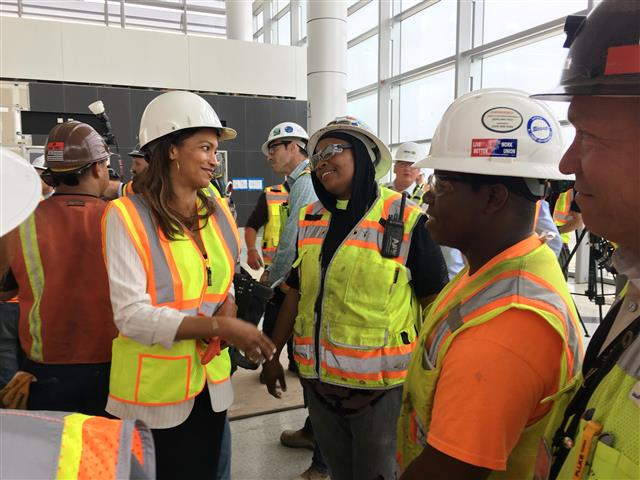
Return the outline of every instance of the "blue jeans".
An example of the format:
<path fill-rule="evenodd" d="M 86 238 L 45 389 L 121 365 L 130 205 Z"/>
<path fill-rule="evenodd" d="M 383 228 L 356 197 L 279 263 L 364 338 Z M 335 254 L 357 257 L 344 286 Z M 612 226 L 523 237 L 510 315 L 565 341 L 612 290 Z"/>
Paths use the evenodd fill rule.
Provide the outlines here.
<path fill-rule="evenodd" d="M 0 389 L 4 387 L 11 379 L 19 369 L 19 365 L 21 361 L 22 353 L 18 336 L 19 312 L 19 307 L 18 303 L 8 303 L 0 302 Z"/>
<path fill-rule="evenodd" d="M 388 391 L 371 405 L 360 413 L 349 415 L 341 415 L 329 408 L 309 387 L 305 388 L 310 418 L 313 426 L 314 437 L 328 466 L 332 480 L 370 480 L 375 479 L 390 480 L 395 478 L 396 466 L 395 456 L 396 440 L 396 426 L 402 399 L 402 388 L 398 387 Z"/>
<path fill-rule="evenodd" d="M 231 434 L 228 415 L 225 422 L 221 445 L 220 453 L 216 475 L 216 480 L 231 480 Z"/>

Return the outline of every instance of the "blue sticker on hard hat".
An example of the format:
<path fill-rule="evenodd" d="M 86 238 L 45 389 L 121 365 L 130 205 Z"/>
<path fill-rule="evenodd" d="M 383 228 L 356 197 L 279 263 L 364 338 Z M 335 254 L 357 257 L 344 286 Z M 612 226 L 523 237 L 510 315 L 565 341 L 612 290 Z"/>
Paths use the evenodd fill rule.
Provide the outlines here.
<path fill-rule="evenodd" d="M 513 158 L 517 157 L 517 151 L 518 139 L 500 139 L 486 138 L 484 139 L 472 139 L 471 150 L 471 157 L 502 157 Z"/>
<path fill-rule="evenodd" d="M 532 116 L 527 123 L 527 130 L 529 135 L 535 142 L 540 143 L 546 143 L 552 138 L 553 134 L 553 130 L 548 120 L 541 116 Z"/>
<path fill-rule="evenodd" d="M 284 129 L 285 133 L 292 133 L 293 131 L 293 127 L 291 126 L 286 126 Z"/>

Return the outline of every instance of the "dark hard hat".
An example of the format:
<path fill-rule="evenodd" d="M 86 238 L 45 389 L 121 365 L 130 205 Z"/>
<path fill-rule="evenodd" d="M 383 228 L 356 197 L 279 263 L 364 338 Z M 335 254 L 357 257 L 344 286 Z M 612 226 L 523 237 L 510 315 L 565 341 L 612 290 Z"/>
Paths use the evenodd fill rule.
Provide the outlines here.
<path fill-rule="evenodd" d="M 49 170 L 56 172 L 71 172 L 89 164 L 109 159 L 110 152 L 103 138 L 90 125 L 76 121 L 68 121 L 55 125 L 49 133 L 45 150 L 45 162 Z"/>
<path fill-rule="evenodd" d="M 604 0 L 587 16 L 568 16 L 565 25 L 566 41 L 564 46 L 570 48 L 559 85 L 551 92 L 533 95 L 534 98 L 545 100 L 568 100 L 574 95 L 617 96 L 640 96 L 640 0 Z"/>
<path fill-rule="evenodd" d="M 131 157 L 145 157 L 145 153 L 140 150 L 140 144 L 137 144 L 132 151 L 131 151 L 127 154 Z"/>

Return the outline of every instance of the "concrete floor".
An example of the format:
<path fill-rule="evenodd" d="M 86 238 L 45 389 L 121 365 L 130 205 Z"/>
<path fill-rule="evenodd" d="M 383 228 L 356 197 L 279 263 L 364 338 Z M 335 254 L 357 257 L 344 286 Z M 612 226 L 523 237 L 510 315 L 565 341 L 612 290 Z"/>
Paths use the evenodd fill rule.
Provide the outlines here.
<path fill-rule="evenodd" d="M 232 478 L 236 480 L 271 479 L 292 479 L 307 469 L 311 461 L 311 451 L 303 449 L 290 449 L 280 445 L 279 438 L 281 431 L 285 429 L 297 429 L 302 426 L 306 417 L 306 409 L 295 409 L 283 412 L 262 415 L 232 421 L 231 426 L 233 441 Z M 254 378 L 236 383 L 236 403 L 234 410 L 246 414 L 249 409 L 241 405 L 244 399 L 255 405 L 263 412 L 264 407 L 257 398 L 261 398 L 266 388 L 258 383 Z M 593 333 L 598 325 L 598 307 L 584 296 L 574 295 L 578 309 L 584 320 L 589 334 Z M 583 293 L 587 285 L 574 285 L 570 279 L 569 285 L 572 292 Z M 605 314 L 614 297 L 608 295 L 603 310 Z M 605 293 L 612 293 L 615 289 L 610 285 L 605 285 Z M 585 349 L 589 340 L 582 331 Z M 289 383 L 292 388 L 296 381 L 291 375 Z M 288 392 L 295 396 L 299 395 L 299 390 Z M 253 377 L 258 374 L 251 372 Z M 283 359 L 283 366 L 287 361 Z"/>

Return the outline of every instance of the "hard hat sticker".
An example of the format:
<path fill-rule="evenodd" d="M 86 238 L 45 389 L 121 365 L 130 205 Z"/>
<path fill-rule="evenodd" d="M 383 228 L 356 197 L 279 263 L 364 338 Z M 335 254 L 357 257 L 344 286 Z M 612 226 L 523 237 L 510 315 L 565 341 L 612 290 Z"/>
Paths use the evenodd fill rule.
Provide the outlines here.
<path fill-rule="evenodd" d="M 292 133 L 293 131 L 293 127 L 288 125 L 288 127 L 287 125 L 284 129 L 284 131 L 287 133 Z"/>
<path fill-rule="evenodd" d="M 640 45 L 621 45 L 621 46 L 608 47 L 604 75 L 609 75 L 632 74 L 640 73 Z"/>
<path fill-rule="evenodd" d="M 548 120 L 541 116 L 536 115 L 530 118 L 527 123 L 527 130 L 529 135 L 535 142 L 540 143 L 547 143 L 551 139 L 553 135 L 553 131 L 551 125 Z"/>
<path fill-rule="evenodd" d="M 275 128 L 272 133 L 273 136 L 278 135 L 281 133 L 281 132 L 280 128 Z"/>
<path fill-rule="evenodd" d="M 47 142 L 47 162 L 64 162 L 64 142 Z"/>
<path fill-rule="evenodd" d="M 486 111 L 482 116 L 481 120 L 483 125 L 490 131 L 501 133 L 508 133 L 516 130 L 523 124 L 523 116 L 517 111 L 507 107 L 497 107 Z"/>
<path fill-rule="evenodd" d="M 486 138 L 484 139 L 472 139 L 471 146 L 471 157 L 502 157 L 513 158 L 517 157 L 517 151 L 518 139 L 502 139 Z"/>

